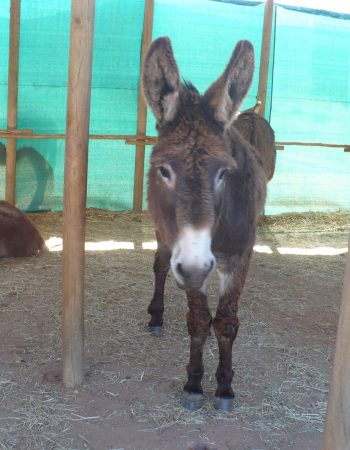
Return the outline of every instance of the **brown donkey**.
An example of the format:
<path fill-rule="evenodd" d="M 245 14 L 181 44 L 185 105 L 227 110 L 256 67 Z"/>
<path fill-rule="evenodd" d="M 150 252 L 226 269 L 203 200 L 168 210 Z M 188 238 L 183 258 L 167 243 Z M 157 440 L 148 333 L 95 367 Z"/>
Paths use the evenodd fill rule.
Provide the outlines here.
<path fill-rule="evenodd" d="M 43 239 L 36 227 L 30 221 L 27 216 L 14 206 L 5 201 L 0 201 L 0 257 L 15 257 L 35 255 L 42 251 L 46 252 L 47 248 Z"/>
<path fill-rule="evenodd" d="M 233 128 L 232 122 L 251 83 L 254 69 L 254 54 L 252 45 L 247 41 L 242 41 L 237 44 L 230 61 L 220 78 L 212 84 L 202 97 L 191 84 L 182 84 L 169 38 L 158 38 L 151 46 L 146 57 L 143 75 L 143 88 L 145 97 L 157 120 L 159 139 L 152 152 L 148 193 L 149 209 L 155 224 L 158 247 L 154 260 L 155 292 L 148 311 L 151 316 L 150 327 L 160 328 L 163 322 L 165 280 L 170 266 L 179 287 L 186 290 L 189 310 L 187 317 L 188 330 L 191 338 L 190 360 L 187 366 L 188 380 L 184 387 L 184 406 L 190 409 L 199 408 L 202 391 L 201 382 L 204 370 L 202 361 L 203 347 L 212 325 L 218 342 L 219 350 L 219 363 L 216 373 L 217 382 L 216 407 L 228 411 L 232 406 L 233 391 L 231 385 L 233 376 L 232 363 L 232 346 L 237 334 L 239 323 L 237 316 L 238 302 L 246 277 L 255 239 L 257 219 L 264 205 L 267 177 L 264 168 L 264 162 L 257 151 Z M 205 292 L 206 281 L 216 268 L 218 272 L 220 281 L 219 303 L 216 314 L 212 320 Z M 273 158 L 274 148 L 271 152 L 266 158 Z"/>

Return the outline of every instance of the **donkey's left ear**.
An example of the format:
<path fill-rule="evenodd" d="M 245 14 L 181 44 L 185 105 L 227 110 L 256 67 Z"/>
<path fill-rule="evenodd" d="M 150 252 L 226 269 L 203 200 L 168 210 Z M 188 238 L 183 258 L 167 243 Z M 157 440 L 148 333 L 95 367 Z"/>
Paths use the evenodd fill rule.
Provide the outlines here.
<path fill-rule="evenodd" d="M 225 70 L 219 79 L 214 82 L 209 88 L 204 95 L 204 99 L 216 120 L 226 126 L 228 125 L 238 110 L 241 103 L 247 93 L 252 81 L 254 70 L 254 50 L 252 44 L 248 41 L 244 40 L 237 43 L 231 58 Z"/>
<path fill-rule="evenodd" d="M 142 78 L 142 83 L 145 99 L 152 110 L 159 124 L 161 125 L 174 119 L 179 108 L 180 100 L 179 96 L 180 90 L 180 80 L 179 73 L 169 38 L 164 37 L 158 39 L 153 42 L 149 49 L 145 59 Z"/>

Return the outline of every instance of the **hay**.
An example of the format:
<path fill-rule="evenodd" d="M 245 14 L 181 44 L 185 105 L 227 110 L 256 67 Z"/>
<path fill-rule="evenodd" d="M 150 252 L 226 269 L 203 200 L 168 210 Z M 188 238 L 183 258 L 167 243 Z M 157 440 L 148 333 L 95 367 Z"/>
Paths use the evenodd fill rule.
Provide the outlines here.
<path fill-rule="evenodd" d="M 87 240 L 134 241 L 136 249 L 86 253 L 86 311 L 85 315 L 87 376 L 82 387 L 74 391 L 66 391 L 58 384 L 43 381 L 43 374 L 60 366 L 61 283 L 61 253 L 52 253 L 36 258 L 6 259 L 1 261 L 0 306 L 3 348 L 2 361 L 7 361 L 0 376 L 0 449 L 97 448 L 100 444 L 94 442 L 87 428 L 75 428 L 89 423 L 102 429 L 115 429 L 122 433 L 123 425 L 136 430 L 145 446 L 135 444 L 133 448 L 157 448 L 156 439 L 172 431 L 181 435 L 196 429 L 197 436 L 204 436 L 212 426 L 232 425 L 231 434 L 237 426 L 249 433 L 258 432 L 266 448 L 278 448 L 301 433 L 321 433 L 325 415 L 331 357 L 335 335 L 344 261 L 344 256 L 325 257 L 309 257 L 256 254 L 253 259 L 251 273 L 241 301 L 240 315 L 241 327 L 234 349 L 233 359 L 236 370 L 234 385 L 237 394 L 234 411 L 227 415 L 213 409 L 213 398 L 218 351 L 215 338 L 208 339 L 205 348 L 204 404 L 198 412 L 191 413 L 181 408 L 180 399 L 189 353 L 189 340 L 185 323 L 186 299 L 170 276 L 167 283 L 164 335 L 159 338 L 150 335 L 146 326 L 148 318 L 145 312 L 153 291 L 152 261 L 154 252 L 142 249 L 140 243 L 154 239 L 153 227 L 147 214 L 122 213 L 88 210 L 87 215 Z M 300 247 L 314 245 L 315 241 L 340 246 L 346 245 L 349 213 L 329 215 L 311 213 L 304 215 L 285 215 L 261 220 L 257 241 L 272 248 L 294 242 Z M 45 238 L 62 235 L 62 213 L 31 214 Z M 210 306 L 214 312 L 216 304 L 217 279 L 209 284 Z M 91 409 L 88 402 L 101 404 Z"/>
<path fill-rule="evenodd" d="M 260 229 L 264 230 L 266 227 L 270 230 L 284 232 L 303 233 L 307 232 L 311 233 L 320 232 L 326 232 L 349 231 L 350 221 L 350 212 L 337 211 L 339 212 L 325 213 L 310 212 L 304 213 L 287 213 L 275 216 L 262 216 L 259 221 Z"/>

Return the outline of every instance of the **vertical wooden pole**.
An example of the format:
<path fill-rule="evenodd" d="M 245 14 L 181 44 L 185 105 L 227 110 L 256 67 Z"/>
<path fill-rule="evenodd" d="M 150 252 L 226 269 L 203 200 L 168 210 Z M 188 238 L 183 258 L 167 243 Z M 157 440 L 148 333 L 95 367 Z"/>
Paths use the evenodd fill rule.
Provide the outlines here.
<path fill-rule="evenodd" d="M 141 52 L 140 75 L 138 101 L 137 135 L 146 136 L 147 114 L 147 107 L 142 93 L 141 78 L 141 74 L 145 57 L 152 40 L 153 19 L 154 11 L 154 0 L 145 0 L 144 24 L 143 29 Z M 133 209 L 136 211 L 142 211 L 143 188 L 144 176 L 145 144 L 136 145 L 135 169 L 134 176 L 134 188 Z"/>
<path fill-rule="evenodd" d="M 7 129 L 17 129 L 18 88 L 19 56 L 20 24 L 20 12 L 21 0 L 11 0 L 10 13 L 10 27 L 9 50 L 8 83 L 8 95 L 7 118 Z M 7 139 L 6 160 L 6 183 L 5 196 L 7 201 L 14 205 L 15 203 L 16 175 L 16 139 L 14 138 Z"/>
<path fill-rule="evenodd" d="M 327 413 L 323 445 L 323 450 L 350 450 L 350 235 L 349 237 L 347 260 L 343 290 L 342 301 L 340 310 L 332 378 Z"/>
<path fill-rule="evenodd" d="M 63 380 L 65 387 L 74 387 L 82 382 L 84 374 L 83 352 L 84 342 L 84 270 L 85 256 L 84 252 L 87 179 L 91 84 L 93 39 L 95 0 L 72 0 L 71 5 L 70 46 L 66 130 L 64 204 L 63 255 Z"/>
<path fill-rule="evenodd" d="M 262 37 L 261 56 L 260 61 L 259 80 L 257 100 L 261 102 L 259 113 L 262 117 L 265 117 L 266 103 L 267 88 L 269 67 L 270 51 L 271 40 L 272 26 L 273 13 L 274 5 L 274 0 L 266 0 L 264 14 L 263 32 Z"/>

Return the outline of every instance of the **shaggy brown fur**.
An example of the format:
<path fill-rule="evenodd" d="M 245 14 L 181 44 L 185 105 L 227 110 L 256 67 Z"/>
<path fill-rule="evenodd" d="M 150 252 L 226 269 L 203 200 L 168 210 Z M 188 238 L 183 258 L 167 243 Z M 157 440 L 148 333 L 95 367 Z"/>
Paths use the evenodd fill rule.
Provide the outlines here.
<path fill-rule="evenodd" d="M 6 201 L 0 201 L 0 257 L 15 257 L 35 255 L 42 251 L 46 251 L 47 249 L 44 241 L 39 232 L 26 216 L 26 215 Z"/>
<path fill-rule="evenodd" d="M 244 284 L 255 239 L 257 219 L 264 205 L 267 180 L 270 174 L 269 168 L 273 158 L 274 146 L 267 154 L 250 145 L 232 125 L 240 104 L 247 92 L 252 79 L 254 68 L 253 48 L 248 41 L 242 41 L 237 44 L 230 61 L 220 78 L 201 96 L 191 84 L 181 84 L 179 73 L 168 38 L 159 38 L 150 47 L 145 63 L 143 77 L 144 94 L 157 120 L 159 139 L 152 152 L 148 196 L 150 212 L 155 224 L 158 244 L 154 265 L 155 279 L 155 292 L 148 311 L 151 315 L 150 327 L 162 327 L 164 304 L 164 284 L 170 265 L 179 285 L 186 290 L 189 309 L 187 317 L 188 330 L 191 337 L 190 361 L 187 367 L 188 380 L 184 388 L 188 393 L 202 393 L 201 381 L 204 370 L 202 358 L 203 347 L 212 323 L 218 341 L 220 358 L 216 374 L 218 385 L 216 392 L 218 399 L 232 398 L 232 345 L 238 331 L 239 323 L 237 316 L 239 297 Z M 211 241 L 207 254 L 212 256 L 203 263 L 199 258 L 190 268 L 177 261 L 179 243 L 189 226 L 194 234 L 204 231 Z M 212 319 L 205 293 L 205 284 L 215 267 L 215 261 L 221 278 L 221 288 L 216 316 Z M 194 251 L 190 242 L 184 254 L 190 255 Z"/>
<path fill-rule="evenodd" d="M 268 180 L 272 179 L 275 169 L 276 155 L 275 138 L 274 131 L 266 120 L 254 111 L 254 107 L 241 113 L 234 122 L 234 126 L 240 133 L 252 146 L 258 150 L 263 161 Z"/>

